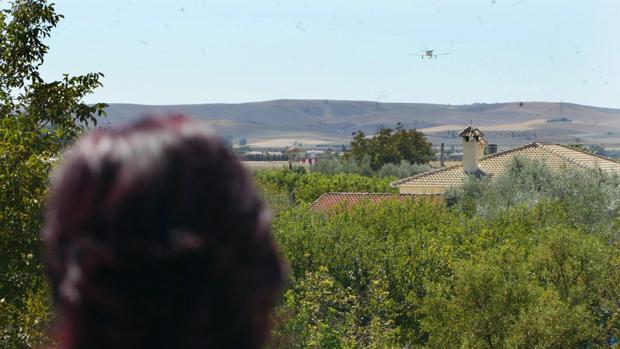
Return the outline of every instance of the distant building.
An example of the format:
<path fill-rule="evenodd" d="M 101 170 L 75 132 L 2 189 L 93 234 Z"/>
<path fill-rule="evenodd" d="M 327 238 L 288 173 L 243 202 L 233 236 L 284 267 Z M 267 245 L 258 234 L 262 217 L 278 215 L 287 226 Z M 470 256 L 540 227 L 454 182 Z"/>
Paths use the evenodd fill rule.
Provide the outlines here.
<path fill-rule="evenodd" d="M 392 187 L 398 188 L 401 194 L 443 194 L 447 188 L 461 186 L 468 175 L 476 175 L 493 177 L 502 174 L 515 156 L 519 156 L 544 161 L 552 170 L 560 170 L 567 167 L 588 168 L 597 168 L 606 172 L 620 174 L 620 163 L 604 157 L 557 144 L 532 143 L 504 151 L 484 156 L 485 141 L 481 131 L 470 125 L 459 134 L 463 141 L 463 160 L 461 164 L 445 167 L 416 175 L 391 183 Z"/>
<path fill-rule="evenodd" d="M 299 163 L 304 164 L 313 165 L 319 162 L 319 156 L 324 153 L 324 151 L 320 151 L 312 150 L 311 151 L 307 151 L 303 158 L 300 158 Z"/>

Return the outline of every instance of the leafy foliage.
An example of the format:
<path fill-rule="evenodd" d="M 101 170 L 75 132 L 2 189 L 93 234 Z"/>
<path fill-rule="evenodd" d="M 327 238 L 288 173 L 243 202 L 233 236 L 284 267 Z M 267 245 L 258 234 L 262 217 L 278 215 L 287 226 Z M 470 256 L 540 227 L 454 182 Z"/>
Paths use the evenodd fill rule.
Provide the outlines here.
<path fill-rule="evenodd" d="M 428 142 L 424 134 L 414 129 L 406 129 L 403 124 L 399 123 L 395 130 L 388 128 L 381 128 L 373 137 L 369 138 L 361 131 L 353 133 L 353 139 L 351 143 L 351 151 L 346 154 L 356 161 L 360 162 L 366 157 L 370 158 L 370 164 L 372 169 L 376 171 L 380 169 L 383 165 L 390 163 L 398 164 L 403 160 L 413 163 L 427 163 L 434 158 L 434 153 L 430 142 Z"/>
<path fill-rule="evenodd" d="M 282 209 L 274 221 L 274 233 L 290 268 L 290 284 L 277 313 L 272 347 L 316 347 L 339 348 L 377 347 L 392 348 L 417 347 L 440 348 L 530 348 L 605 347 L 620 333 L 620 244 L 610 236 L 618 216 L 612 204 L 620 198 L 615 179 L 598 172 L 581 171 L 549 172 L 538 164 L 518 159 L 503 176 L 492 181 L 472 181 L 451 198 L 450 205 L 434 201 L 367 203 L 325 214 L 311 211 L 304 203 Z M 478 195 L 474 201 L 465 193 Z M 606 212 L 592 216 L 597 209 Z"/>
<path fill-rule="evenodd" d="M 613 175 L 609 175 L 597 170 L 588 169 L 574 170 L 567 168 L 560 171 L 552 171 L 542 162 L 516 157 L 507 168 L 506 173 L 495 180 L 469 178 L 463 187 L 450 189 L 446 194 L 447 201 L 454 203 L 455 207 L 471 215 L 477 214 L 486 217 L 493 217 L 512 207 L 523 205 L 531 206 L 542 201 L 551 201 L 562 209 L 563 215 L 559 217 L 550 217 L 547 219 L 557 219 L 556 223 L 565 222 L 583 225 L 584 229 L 601 233 L 617 240 L 617 218 L 620 211 L 620 177 Z"/>
<path fill-rule="evenodd" d="M 329 348 L 337 348 L 341 347 L 350 348 L 364 347 L 371 348 L 387 348 L 395 346 L 399 331 L 394 327 L 394 321 L 387 316 L 391 310 L 384 307 L 390 303 L 386 298 L 388 294 L 384 280 L 375 280 L 369 289 L 368 294 L 364 299 L 360 299 L 352 289 L 345 288 L 333 278 L 325 267 L 321 267 L 315 272 L 307 272 L 304 278 L 293 288 L 286 293 L 284 303 L 281 309 L 284 313 L 271 346 L 275 348 L 306 348 L 310 347 Z"/>
<path fill-rule="evenodd" d="M 3 209 L 0 213 L 0 292 L 2 312 L 0 327 L 0 346 L 4 348 L 33 346 L 45 340 L 42 327 L 50 316 L 45 291 L 45 282 L 41 268 L 39 234 L 41 222 L 41 207 L 45 197 L 48 173 L 61 149 L 70 142 L 88 125 L 96 122 L 95 115 L 103 115 L 104 104 L 87 105 L 81 100 L 100 85 L 101 74 L 96 73 L 73 77 L 66 75 L 59 81 L 45 82 L 38 71 L 49 48 L 43 42 L 63 16 L 56 14 L 54 7 L 43 0 L 20 0 L 10 4 L 9 8 L 0 12 L 0 205 Z"/>
<path fill-rule="evenodd" d="M 390 183 L 395 179 L 393 177 L 383 178 L 368 177 L 354 174 L 344 174 L 326 175 L 314 172 L 310 173 L 290 171 L 288 170 L 264 170 L 256 172 L 255 177 L 260 187 L 277 187 L 281 188 L 288 193 L 291 202 L 296 202 L 311 203 L 323 194 L 329 192 L 395 192 L 395 189 L 390 187 Z"/>
<path fill-rule="evenodd" d="M 373 170 L 370 163 L 370 157 L 366 156 L 358 161 L 348 157 L 339 157 L 335 155 L 330 157 L 327 156 L 321 157 L 320 161 L 310 167 L 310 171 L 332 175 L 342 173 L 346 173 L 357 174 L 365 176 L 373 176 L 381 178 L 392 177 L 399 179 L 404 178 L 428 171 L 431 169 L 430 165 L 413 163 L 413 164 L 406 160 L 401 160 L 400 163 L 386 163 L 377 171 Z"/>
<path fill-rule="evenodd" d="M 311 166 L 310 169 L 312 172 L 316 172 L 328 175 L 332 175 L 344 173 L 353 174 L 357 174 L 365 176 L 373 176 L 375 172 L 370 165 L 370 158 L 367 156 L 357 161 L 349 157 L 342 157 L 335 154 L 326 155 L 324 154 L 317 163 Z"/>
<path fill-rule="evenodd" d="M 392 177 L 400 179 L 405 178 L 429 171 L 431 170 L 431 166 L 427 164 L 411 163 L 406 160 L 401 160 L 401 162 L 397 164 L 390 163 L 383 165 L 379 171 L 377 172 L 377 176 L 381 178 Z"/>

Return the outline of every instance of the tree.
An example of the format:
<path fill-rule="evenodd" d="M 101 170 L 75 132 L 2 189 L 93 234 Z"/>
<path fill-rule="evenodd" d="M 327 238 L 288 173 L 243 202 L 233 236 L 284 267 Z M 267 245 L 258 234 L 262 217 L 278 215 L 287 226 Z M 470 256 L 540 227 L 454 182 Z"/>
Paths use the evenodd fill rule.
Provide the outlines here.
<path fill-rule="evenodd" d="M 9 7 L 0 12 L 0 208 L 0 299 L 0 347 L 6 348 L 34 346 L 44 340 L 45 321 L 49 316 L 49 308 L 46 299 L 46 284 L 42 271 L 40 239 L 41 212 L 46 193 L 47 180 L 50 169 L 64 147 L 77 137 L 88 125 L 96 124 L 96 117 L 104 114 L 105 103 L 90 105 L 83 102 L 83 98 L 101 85 L 102 74 L 94 73 L 78 76 L 64 75 L 60 81 L 45 82 L 39 72 L 49 47 L 42 41 L 50 36 L 51 31 L 63 17 L 55 12 L 54 6 L 45 0 L 19 0 L 11 2 Z"/>
<path fill-rule="evenodd" d="M 553 194 L 544 190 L 546 198 L 532 205 L 502 205 L 502 214 L 469 216 L 436 200 L 388 200 L 376 203 L 369 200 L 354 206 L 341 206 L 324 213 L 314 211 L 304 204 L 280 208 L 274 220 L 274 235 L 289 266 L 289 284 L 276 318 L 273 347 L 386 348 L 606 348 L 620 337 L 620 251 L 618 243 L 599 231 L 588 231 L 584 228 L 592 224 L 584 218 L 572 221 L 566 218 L 567 211 L 553 201 Z M 577 192 L 589 192 L 590 183 L 573 182 Z M 583 206 L 602 207 L 587 196 L 577 204 Z M 617 223 L 616 215 L 601 219 Z M 484 181 L 480 186 L 494 186 L 493 182 Z"/>
<path fill-rule="evenodd" d="M 370 157 L 372 170 L 377 170 L 387 163 L 397 164 L 404 160 L 413 163 L 427 163 L 434 158 L 434 151 L 423 133 L 413 129 L 406 129 L 402 123 L 398 123 L 395 130 L 388 128 L 380 128 L 374 136 L 369 138 L 361 131 L 354 132 L 349 156 L 357 161 L 361 161 L 366 157 Z"/>
<path fill-rule="evenodd" d="M 240 138 L 238 144 L 241 146 L 246 146 L 247 144 L 247 139 L 245 138 Z"/>

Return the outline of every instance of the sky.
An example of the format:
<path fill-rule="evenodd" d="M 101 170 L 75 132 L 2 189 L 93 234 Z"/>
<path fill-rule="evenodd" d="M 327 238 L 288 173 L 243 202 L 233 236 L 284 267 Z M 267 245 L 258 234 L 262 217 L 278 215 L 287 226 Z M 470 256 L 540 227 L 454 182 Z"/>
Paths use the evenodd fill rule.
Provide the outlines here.
<path fill-rule="evenodd" d="M 57 11 L 65 16 L 48 41 L 50 50 L 42 70 L 47 79 L 59 79 L 63 73 L 77 74 L 100 72 L 104 74 L 103 86 L 88 98 L 88 102 L 158 104 L 230 103 L 283 99 L 326 99 L 459 104 L 519 101 L 562 101 L 598 106 L 620 108 L 620 27 L 620 7 L 615 0 L 307 0 L 55 0 Z M 415 55 L 426 48 L 449 54 L 430 61 Z"/>

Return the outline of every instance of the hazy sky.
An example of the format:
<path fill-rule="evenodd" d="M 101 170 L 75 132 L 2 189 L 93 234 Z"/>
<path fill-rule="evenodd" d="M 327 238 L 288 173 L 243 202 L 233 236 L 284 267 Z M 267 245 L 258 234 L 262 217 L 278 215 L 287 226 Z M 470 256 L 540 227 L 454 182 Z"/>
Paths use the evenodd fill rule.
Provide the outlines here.
<path fill-rule="evenodd" d="M 620 108 L 620 7 L 617 0 L 389 0 L 375 1 L 353 0 L 104 0 L 55 0 L 57 9 L 65 18 L 54 31 L 49 42 L 51 49 L 44 67 L 45 77 L 57 79 L 64 73 L 101 72 L 105 74 L 104 85 L 88 101 L 166 104 L 256 101 L 287 98 L 371 100 L 399 102 L 463 103 L 513 101 L 561 101 Z M 410 55 L 427 47 L 452 54 L 431 61 Z"/>

